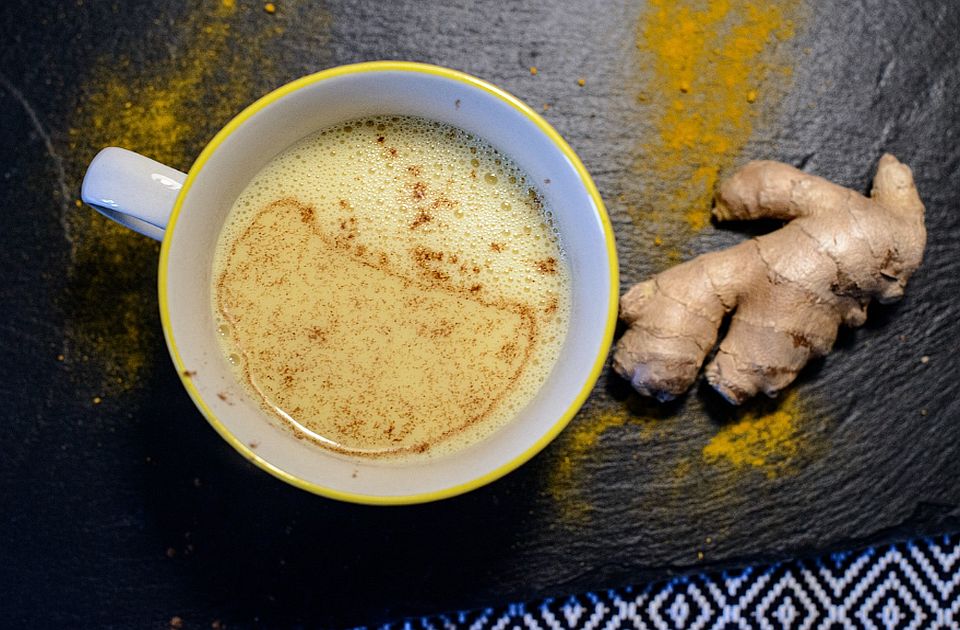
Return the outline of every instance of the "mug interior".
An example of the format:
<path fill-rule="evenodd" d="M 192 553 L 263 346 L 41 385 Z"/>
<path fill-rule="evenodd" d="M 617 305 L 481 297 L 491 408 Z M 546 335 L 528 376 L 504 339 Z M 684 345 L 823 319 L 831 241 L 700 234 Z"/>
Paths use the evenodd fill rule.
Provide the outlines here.
<path fill-rule="evenodd" d="M 188 391 L 214 427 L 244 456 L 273 474 L 304 489 L 335 498 L 363 503 L 411 503 L 451 496 L 493 480 L 529 459 L 552 439 L 576 413 L 598 377 L 611 343 L 618 299 L 617 266 L 612 233 L 600 196 L 575 154 L 546 122 L 515 98 L 475 78 L 438 67 L 398 62 L 377 62 L 337 68 L 306 77 L 268 95 L 243 112 L 214 138 L 191 169 L 168 225 L 161 255 L 160 278 L 161 315 L 170 352 Z M 568 333 L 556 365 L 538 394 L 515 419 L 489 437 L 457 453 L 411 462 L 394 462 L 346 457 L 298 439 L 269 420 L 260 406 L 236 380 L 220 349 L 211 304 L 212 257 L 222 226 L 236 198 L 256 174 L 279 153 L 302 138 L 343 121 L 379 114 L 414 115 L 456 126 L 483 139 L 510 158 L 536 182 L 554 216 L 571 269 L 572 307 Z"/>

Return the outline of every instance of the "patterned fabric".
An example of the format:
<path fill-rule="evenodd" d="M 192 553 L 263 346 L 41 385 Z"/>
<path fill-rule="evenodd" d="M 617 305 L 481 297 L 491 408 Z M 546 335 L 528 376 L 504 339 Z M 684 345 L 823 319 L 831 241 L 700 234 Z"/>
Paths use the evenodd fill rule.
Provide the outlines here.
<path fill-rule="evenodd" d="M 840 553 L 809 560 L 799 560 L 735 572 L 681 577 L 644 586 L 578 595 L 563 599 L 422 618 L 382 627 L 410 630 L 513 630 L 558 630 L 562 629 L 611 630 L 619 628 L 658 629 L 697 629 L 758 628 L 762 629 L 905 628 L 960 628 L 960 534 L 893 545 L 854 553 Z"/>

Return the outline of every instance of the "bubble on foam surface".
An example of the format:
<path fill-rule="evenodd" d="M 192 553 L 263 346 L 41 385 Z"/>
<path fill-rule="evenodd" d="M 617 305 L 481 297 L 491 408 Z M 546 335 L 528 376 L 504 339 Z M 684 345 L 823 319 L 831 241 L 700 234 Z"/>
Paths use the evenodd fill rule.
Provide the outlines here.
<path fill-rule="evenodd" d="M 540 368 L 525 370 L 501 404 L 495 418 L 474 428 L 470 434 L 434 445 L 432 456 L 454 451 L 503 425 L 533 398 L 557 358 L 565 337 L 569 315 L 569 270 L 551 214 L 542 197 L 513 162 L 482 141 L 461 130 L 431 121 L 410 117 L 380 116 L 347 122 L 305 138 L 273 159 L 238 198 L 215 258 L 215 278 L 225 266 L 229 247 L 259 215 L 259 209 L 279 199 L 293 199 L 314 209 L 312 219 L 320 231 L 336 236 L 348 229 L 351 245 L 361 251 L 380 254 L 398 276 L 446 283 L 452 290 L 473 291 L 484 299 L 522 305 L 534 313 L 540 334 L 529 363 Z M 226 355 L 247 356 L 229 333 L 223 341 Z M 299 418 L 304 427 L 323 435 L 322 422 Z"/>

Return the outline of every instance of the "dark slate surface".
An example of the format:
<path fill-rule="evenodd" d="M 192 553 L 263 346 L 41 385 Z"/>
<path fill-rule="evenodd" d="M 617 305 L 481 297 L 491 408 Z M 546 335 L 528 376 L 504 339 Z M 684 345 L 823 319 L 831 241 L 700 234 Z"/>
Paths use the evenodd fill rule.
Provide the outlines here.
<path fill-rule="evenodd" d="M 887 149 L 912 166 L 928 209 L 928 256 L 900 305 L 875 309 L 865 329 L 843 333 L 835 353 L 804 372 L 795 390 L 809 408 L 800 436 L 812 447 L 778 475 L 696 464 L 700 451 L 730 413 L 703 389 L 664 409 L 636 404 L 622 384 L 604 376 L 583 411 L 561 438 L 522 469 L 483 489 L 437 504 L 391 509 L 343 505 L 295 490 L 249 466 L 212 432 L 182 390 L 165 354 L 156 314 L 155 248 L 137 236 L 122 237 L 138 254 L 115 262 L 116 279 L 91 288 L 84 279 L 95 275 L 72 256 L 64 225 L 85 164 L 97 149 L 70 135 L 76 109 L 95 89 L 90 68 L 105 56 L 128 56 L 135 67 L 181 60 L 203 44 L 180 27 L 207 4 L 6 2 L 0 10 L 0 153 L 3 211 L 0 215 L 0 280 L 3 420 L 0 424 L 0 625 L 162 627 L 176 614 L 192 626 L 296 623 L 346 625 L 626 584 L 672 573 L 733 565 L 960 528 L 960 404 L 958 393 L 960 238 L 960 110 L 960 5 L 921 2 L 839 3 L 811 11 L 794 43 L 808 50 L 794 65 L 793 85 L 773 119 L 758 130 L 739 158 L 778 158 L 865 191 L 877 157 Z M 251 98 L 298 75 L 339 63 L 380 58 L 408 58 L 456 67 L 495 82 L 533 104 L 552 103 L 546 116 L 579 152 L 607 201 L 617 232 L 624 286 L 655 271 L 647 242 L 635 235 L 624 201 L 643 188 L 628 171 L 644 126 L 626 127 L 634 113 L 633 44 L 640 5 L 597 2 L 332 2 L 322 7 L 279 3 L 284 34 L 273 42 L 247 80 Z M 66 333 L 83 325 L 108 337 L 109 305 L 132 297 L 143 306 L 144 358 L 135 386 L 112 392 L 96 405 L 104 371 Z M 194 105 L 182 115 L 196 126 L 172 165 L 183 169 L 225 119 L 222 108 Z M 610 427 L 585 452 L 573 437 L 601 412 L 626 408 L 656 419 Z M 240 55 L 265 22 L 260 5 L 241 2 L 227 46 Z M 688 243 L 685 255 L 735 243 L 744 231 L 710 227 Z"/>

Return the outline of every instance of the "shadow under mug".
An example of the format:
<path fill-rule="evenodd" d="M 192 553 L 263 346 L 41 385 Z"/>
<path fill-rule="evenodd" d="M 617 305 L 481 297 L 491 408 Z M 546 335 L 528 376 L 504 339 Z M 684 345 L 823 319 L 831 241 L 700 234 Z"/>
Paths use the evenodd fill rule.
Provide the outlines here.
<path fill-rule="evenodd" d="M 216 134 L 186 174 L 124 149 L 106 148 L 92 161 L 83 183 L 82 199 L 107 216 L 162 243 L 159 271 L 159 298 L 162 323 L 168 348 L 183 384 L 202 413 L 222 437 L 252 463 L 292 485 L 330 498 L 367 504 L 406 504 L 435 500 L 466 492 L 499 478 L 534 456 L 564 428 L 585 401 L 605 364 L 616 322 L 619 287 L 614 236 L 600 195 L 579 158 L 554 129 L 527 105 L 495 86 L 457 71 L 419 63 L 383 61 L 336 67 L 297 80 L 257 100 Z M 220 348 L 211 301 L 212 259 L 221 228 L 236 198 L 251 180 L 272 158 L 304 137 L 344 121 L 376 115 L 413 115 L 458 127 L 481 138 L 514 161 L 539 187 L 556 224 L 571 270 L 571 309 L 569 329 L 557 362 L 534 398 L 505 426 L 484 439 L 450 455 L 399 462 L 347 457 L 297 438 L 277 425 L 238 381 Z"/>

